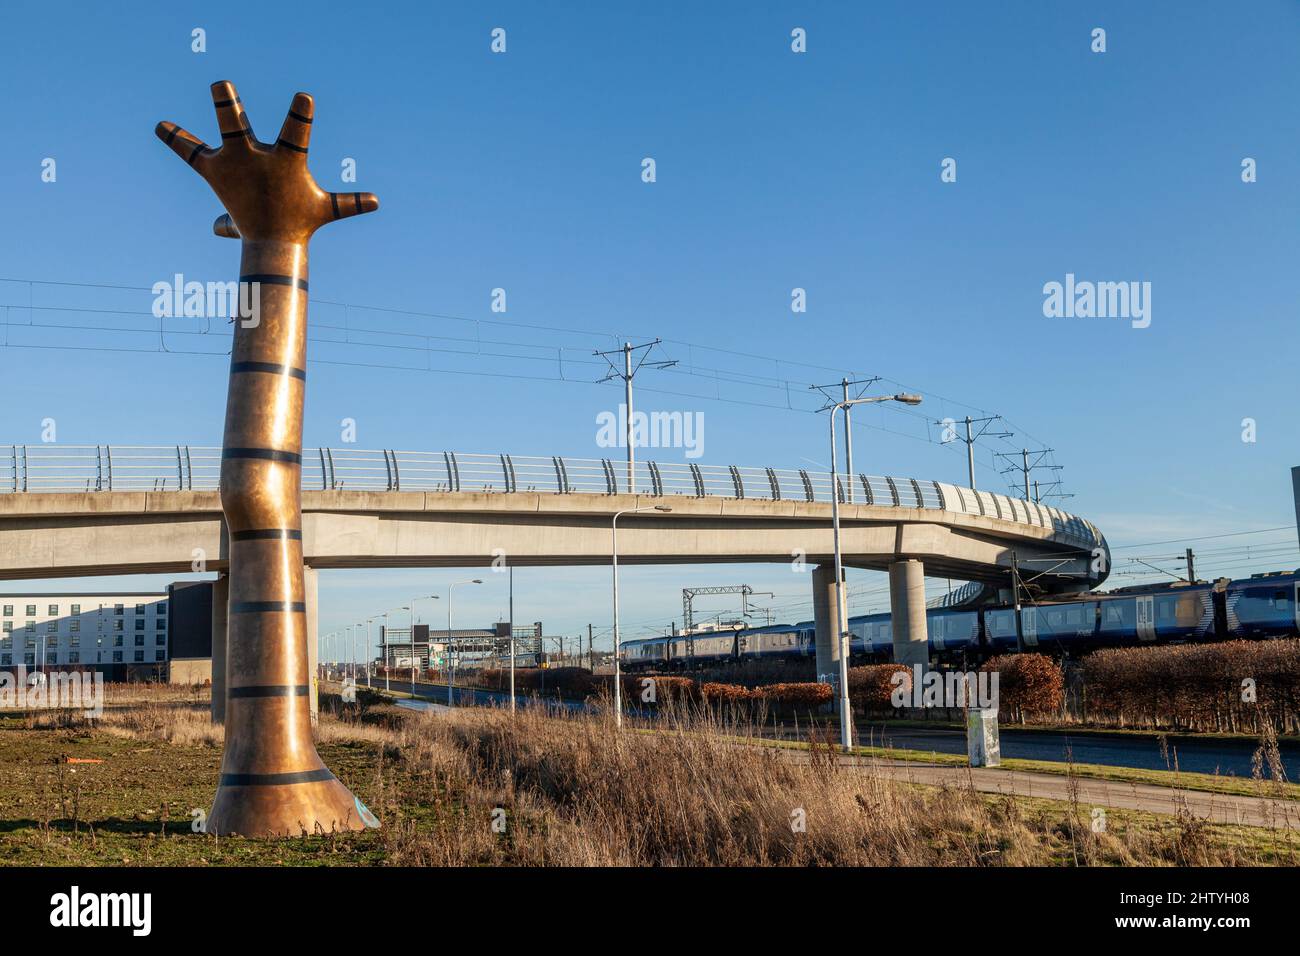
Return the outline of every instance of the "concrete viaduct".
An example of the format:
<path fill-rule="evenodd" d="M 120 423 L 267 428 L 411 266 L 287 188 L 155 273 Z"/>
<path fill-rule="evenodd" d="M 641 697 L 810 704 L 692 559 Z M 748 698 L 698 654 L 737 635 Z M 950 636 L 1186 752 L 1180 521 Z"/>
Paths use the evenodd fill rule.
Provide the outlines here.
<path fill-rule="evenodd" d="M 303 450 L 303 537 L 310 633 L 315 634 L 318 569 L 492 566 L 602 565 L 610 562 L 612 516 L 619 512 L 665 504 L 672 510 L 625 515 L 620 522 L 620 564 L 781 562 L 811 569 L 819 674 L 836 673 L 841 630 L 835 599 L 829 475 L 767 468 L 640 462 L 631 476 L 609 460 L 320 449 Z M 216 484 L 220 449 L 190 447 L 8 446 L 8 475 L 0 464 L 0 579 L 207 571 L 219 572 L 214 602 L 214 683 L 219 682 L 225 625 L 223 589 L 228 543 Z M 896 661 L 908 664 L 927 661 L 924 575 L 1010 587 L 1013 560 L 1037 592 L 1076 590 L 1097 585 L 1106 577 L 1110 557 L 1103 535 L 1087 521 L 1043 504 L 932 481 L 845 474 L 838 477 L 844 566 L 889 572 Z"/>

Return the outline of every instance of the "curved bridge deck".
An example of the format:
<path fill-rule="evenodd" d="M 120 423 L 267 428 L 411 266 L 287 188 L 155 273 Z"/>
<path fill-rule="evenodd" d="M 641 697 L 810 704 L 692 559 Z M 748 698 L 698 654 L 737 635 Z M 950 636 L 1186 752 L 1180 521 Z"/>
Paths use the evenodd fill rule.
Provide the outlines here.
<path fill-rule="evenodd" d="M 630 482 L 624 461 L 315 448 L 303 450 L 304 546 L 308 563 L 316 568 L 442 566 L 608 564 L 611 517 L 618 511 L 664 503 L 673 510 L 627 516 L 620 521 L 620 563 L 789 562 L 827 560 L 832 552 L 829 473 L 640 461 Z M 121 447 L 7 446 L 8 461 L 0 467 L 0 578 L 167 572 L 222 568 L 226 551 L 217 484 L 221 450 L 194 446 Z M 923 559 L 929 575 L 1005 584 L 1014 550 L 1025 571 L 1061 588 L 1103 580 L 1109 559 L 1104 537 L 1089 521 L 1045 505 L 928 480 L 856 475 L 839 477 L 843 552 L 848 566 L 884 569 L 902 556 Z"/>

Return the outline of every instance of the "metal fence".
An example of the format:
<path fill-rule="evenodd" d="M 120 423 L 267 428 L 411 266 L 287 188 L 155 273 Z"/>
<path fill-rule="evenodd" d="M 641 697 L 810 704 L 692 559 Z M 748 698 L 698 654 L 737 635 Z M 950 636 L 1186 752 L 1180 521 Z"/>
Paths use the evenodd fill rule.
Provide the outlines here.
<path fill-rule="evenodd" d="M 830 473 L 760 467 L 638 461 L 630 478 L 625 460 L 405 451 L 307 448 L 302 453 L 303 490 L 335 490 L 509 493 L 515 492 L 621 494 L 633 492 L 649 495 L 830 502 Z M 45 444 L 0 446 L 0 493 L 53 492 L 217 490 L 222 449 L 209 446 L 84 446 Z M 839 475 L 838 492 L 840 502 L 985 515 L 1052 530 L 1059 538 L 1090 549 L 1103 542 L 1100 533 L 1087 521 L 1048 505 L 929 480 L 860 475 Z"/>

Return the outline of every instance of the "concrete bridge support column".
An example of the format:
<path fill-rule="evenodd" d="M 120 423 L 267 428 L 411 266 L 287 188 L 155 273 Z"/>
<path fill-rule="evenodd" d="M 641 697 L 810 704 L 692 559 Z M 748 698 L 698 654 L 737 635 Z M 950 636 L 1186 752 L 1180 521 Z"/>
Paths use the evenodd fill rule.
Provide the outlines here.
<path fill-rule="evenodd" d="M 229 575 L 221 572 L 213 584 L 211 622 L 211 721 L 223 725 L 225 717 L 227 680 L 227 652 L 229 585 Z"/>
<path fill-rule="evenodd" d="M 839 636 L 843 626 L 839 619 L 839 608 L 836 596 L 834 569 L 833 563 L 815 566 L 812 573 L 814 617 L 815 622 L 816 680 L 820 683 L 828 683 L 838 691 L 840 651 Z"/>
<path fill-rule="evenodd" d="M 910 667 L 919 663 L 924 671 L 929 668 L 929 660 L 923 562 L 913 559 L 905 559 L 891 564 L 889 570 L 894 662 Z"/>
<path fill-rule="evenodd" d="M 318 720 L 318 699 L 319 677 L 318 657 L 319 653 L 318 642 L 318 570 L 304 565 L 304 591 L 306 607 L 305 621 L 306 625 L 309 685 L 309 704 L 311 725 L 315 727 Z"/>

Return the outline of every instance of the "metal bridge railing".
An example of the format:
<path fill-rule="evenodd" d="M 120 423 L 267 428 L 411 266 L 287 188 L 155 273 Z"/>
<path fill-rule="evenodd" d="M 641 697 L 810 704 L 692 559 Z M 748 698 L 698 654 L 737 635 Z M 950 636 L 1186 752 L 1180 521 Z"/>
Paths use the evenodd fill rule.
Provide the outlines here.
<path fill-rule="evenodd" d="M 400 451 L 323 448 L 303 448 L 302 479 L 304 490 L 342 490 L 507 493 L 512 492 L 622 494 L 632 490 L 648 495 L 829 502 L 832 494 L 830 474 L 805 470 L 637 461 L 630 484 L 625 460 Z M 0 446 L 0 493 L 49 492 L 217 490 L 222 449 L 209 446 L 14 445 Z M 929 480 L 861 475 L 839 475 L 838 492 L 840 502 L 985 515 L 1052 530 L 1058 539 L 1089 550 L 1105 543 L 1099 531 L 1086 520 L 1042 504 Z"/>

